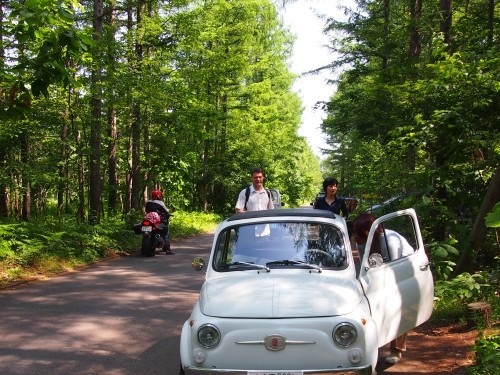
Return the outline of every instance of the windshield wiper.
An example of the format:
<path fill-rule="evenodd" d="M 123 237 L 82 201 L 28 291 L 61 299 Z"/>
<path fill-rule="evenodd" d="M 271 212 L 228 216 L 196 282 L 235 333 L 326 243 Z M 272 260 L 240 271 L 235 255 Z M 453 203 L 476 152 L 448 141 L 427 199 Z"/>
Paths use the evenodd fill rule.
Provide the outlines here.
<path fill-rule="evenodd" d="M 266 272 L 270 272 L 270 268 L 266 266 L 258 264 L 248 262 L 244 262 L 238 261 L 236 262 L 234 262 L 226 264 L 225 267 L 230 268 L 228 267 L 237 266 L 244 266 L 261 269 L 265 270 Z"/>
<path fill-rule="evenodd" d="M 273 261 L 266 263 L 266 266 L 276 265 L 293 266 L 298 265 L 317 270 L 320 274 L 322 272 L 322 268 L 320 266 L 302 261 L 297 260 L 293 260 L 283 259 L 284 260 L 279 260 Z"/>

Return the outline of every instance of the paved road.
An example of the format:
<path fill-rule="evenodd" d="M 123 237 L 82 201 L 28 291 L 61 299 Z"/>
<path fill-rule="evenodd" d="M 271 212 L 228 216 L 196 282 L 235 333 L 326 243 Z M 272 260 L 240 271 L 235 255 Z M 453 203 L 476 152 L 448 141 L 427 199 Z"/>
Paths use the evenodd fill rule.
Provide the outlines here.
<path fill-rule="evenodd" d="M 150 259 L 132 255 L 102 262 L 79 271 L 69 273 L 47 280 L 20 285 L 12 289 L 0 290 L 0 375 L 35 374 L 66 375 L 85 374 L 125 375 L 154 374 L 173 375 L 179 372 L 179 340 L 182 324 L 188 317 L 204 278 L 204 273 L 192 270 L 190 264 L 194 256 L 201 255 L 208 259 L 213 234 L 206 234 L 173 243 L 172 249 L 176 251 L 175 255 L 167 256 L 162 253 Z"/>
<path fill-rule="evenodd" d="M 19 285 L 11 289 L 0 290 L 0 375 L 85 375 L 89 374 L 124 375 L 177 375 L 179 370 L 179 340 L 182 324 L 188 317 L 204 279 L 204 273 L 191 270 L 191 261 L 194 256 L 204 256 L 207 261 L 213 235 L 206 234 L 173 243 L 176 254 L 171 256 L 160 254 L 153 258 L 143 258 L 136 255 L 117 258 L 47 280 Z M 378 373 L 414 374 L 424 372 L 430 374 L 434 372 L 416 370 L 426 368 L 422 363 L 429 354 L 428 339 L 419 338 L 416 342 L 412 342 L 403 362 L 388 369 L 381 363 L 377 367 Z M 387 346 L 380 351 L 381 358 L 389 352 Z"/>

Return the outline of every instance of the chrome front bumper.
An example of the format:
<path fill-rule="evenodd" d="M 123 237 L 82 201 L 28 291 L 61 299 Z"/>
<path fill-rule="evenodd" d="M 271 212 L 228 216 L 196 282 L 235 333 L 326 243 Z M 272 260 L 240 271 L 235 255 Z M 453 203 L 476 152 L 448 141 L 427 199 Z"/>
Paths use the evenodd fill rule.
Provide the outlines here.
<path fill-rule="evenodd" d="M 302 370 L 303 375 L 372 375 L 374 372 L 371 365 L 365 367 L 347 368 L 340 369 L 318 370 Z M 184 366 L 185 375 L 246 375 L 249 373 L 245 370 L 216 369 L 192 367 Z M 287 370 L 259 370 L 261 371 L 265 371 L 271 374 L 287 374 Z"/>

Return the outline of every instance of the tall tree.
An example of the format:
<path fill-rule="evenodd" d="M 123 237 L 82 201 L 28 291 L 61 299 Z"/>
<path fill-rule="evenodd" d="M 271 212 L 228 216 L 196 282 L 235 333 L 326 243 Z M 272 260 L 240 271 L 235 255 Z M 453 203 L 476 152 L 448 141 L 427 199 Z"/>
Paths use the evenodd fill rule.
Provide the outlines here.
<path fill-rule="evenodd" d="M 101 153 L 102 103 L 102 66 L 101 43 L 103 39 L 103 13 L 104 7 L 103 0 L 94 0 L 93 7 L 93 39 L 95 43 L 95 47 L 93 51 L 93 60 L 91 84 L 91 95 L 90 102 L 92 117 L 91 115 L 90 138 L 90 154 L 89 177 L 89 224 L 96 224 L 100 223 L 101 209 L 102 179 L 101 174 Z"/>
<path fill-rule="evenodd" d="M 130 178 L 131 194 L 130 196 L 131 208 L 135 209 L 139 209 L 141 186 L 141 172 L 140 168 L 141 142 L 141 108 L 140 103 L 135 96 L 132 99 L 131 148 L 131 169 Z M 131 68 L 134 73 L 141 76 L 142 63 L 143 57 L 143 43 L 142 36 L 144 35 L 143 28 L 143 20 L 145 16 L 146 6 L 145 0 L 138 0 L 136 8 L 136 37 L 134 47 L 135 54 L 134 54 Z M 129 22 L 129 32 L 133 30 Z M 131 15 L 128 19 L 131 20 Z M 134 88 L 139 90 L 139 87 Z"/>
<path fill-rule="evenodd" d="M 432 207 L 432 240 L 443 240 L 452 235 L 462 239 L 461 250 L 470 245 L 463 226 L 458 230 L 456 209 L 467 205 L 473 214 L 479 209 L 470 202 L 482 202 L 486 192 L 486 187 L 498 163 L 498 137 L 493 135 L 493 124 L 498 121 L 498 90 L 493 89 L 498 80 L 495 76 L 499 71 L 498 59 L 494 58 L 499 48 L 489 42 L 492 29 L 494 41 L 499 38 L 498 31 L 491 27 L 491 3 L 482 1 L 460 1 L 442 0 L 437 8 L 416 0 L 408 6 L 404 1 L 390 1 L 391 13 L 398 16 L 388 18 L 390 34 L 389 65 L 384 70 L 376 52 L 389 45 L 377 36 L 388 29 L 385 24 L 377 21 L 388 3 L 382 2 L 357 1 L 360 10 L 350 13 L 350 24 L 331 20 L 328 29 L 343 32 L 335 34 L 331 46 L 341 54 L 339 60 L 331 65 L 351 64 L 341 75 L 336 92 L 327 106 L 329 115 L 323 126 L 333 144 L 346 139 L 356 146 L 355 154 L 366 147 L 366 142 L 378 141 L 384 157 L 362 160 L 380 186 L 391 186 L 396 181 L 402 188 L 415 187 L 424 192 L 429 191 L 429 199 L 421 206 L 423 210 Z M 390 163 L 392 172 L 400 167 L 385 160 L 390 152 L 394 154 L 406 150 L 412 162 L 408 170 L 395 180 L 391 174 L 373 175 L 376 163 Z M 480 233 L 474 230 L 475 238 L 484 238 Z M 408 34 L 410 50 L 407 54 Z"/>
<path fill-rule="evenodd" d="M 105 13 L 107 29 L 105 33 L 106 46 L 107 50 L 106 62 L 107 70 L 106 88 L 107 110 L 107 128 L 108 144 L 107 148 L 108 170 L 108 209 L 110 213 L 115 212 L 117 208 L 118 192 L 119 188 L 118 183 L 118 163 L 117 159 L 118 149 L 118 136 L 117 117 L 116 100 L 117 92 L 116 87 L 118 83 L 116 78 L 117 70 L 117 51 L 115 39 L 115 33 L 117 28 L 115 14 L 115 1 L 110 1 L 107 5 Z"/>
<path fill-rule="evenodd" d="M 5 62 L 4 35 L 5 31 L 4 27 L 5 17 L 5 11 L 4 11 L 7 1 L 5 0 L 0 0 L 0 71 L 5 71 Z M 8 217 L 8 189 L 6 181 L 2 179 L 0 182 L 0 217 Z M 0 167 L 3 171 L 4 167 L 4 163 L 6 162 L 7 155 L 4 147 L 0 147 Z M 4 92 L 5 88 L 2 81 L 2 86 L 0 87 L 0 91 L 1 101 L 3 102 L 6 96 Z M 2 175 L 6 175 L 3 172 Z"/>

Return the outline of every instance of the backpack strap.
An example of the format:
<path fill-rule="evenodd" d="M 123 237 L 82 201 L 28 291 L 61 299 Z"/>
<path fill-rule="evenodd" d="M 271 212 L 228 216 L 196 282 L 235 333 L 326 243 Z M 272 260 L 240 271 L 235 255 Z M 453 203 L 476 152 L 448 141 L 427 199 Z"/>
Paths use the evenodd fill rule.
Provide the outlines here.
<path fill-rule="evenodd" d="M 247 203 L 249 199 L 250 193 L 250 189 L 249 185 L 246 189 L 245 194 L 245 199 L 244 210 L 247 211 Z"/>
<path fill-rule="evenodd" d="M 245 201 L 244 210 L 247 211 L 247 203 L 249 199 L 250 193 L 250 187 L 249 185 L 246 189 L 245 194 Z M 265 189 L 267 193 L 269 201 L 271 201 L 271 195 L 269 190 L 267 189 Z"/>

